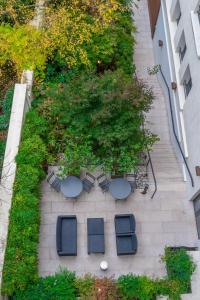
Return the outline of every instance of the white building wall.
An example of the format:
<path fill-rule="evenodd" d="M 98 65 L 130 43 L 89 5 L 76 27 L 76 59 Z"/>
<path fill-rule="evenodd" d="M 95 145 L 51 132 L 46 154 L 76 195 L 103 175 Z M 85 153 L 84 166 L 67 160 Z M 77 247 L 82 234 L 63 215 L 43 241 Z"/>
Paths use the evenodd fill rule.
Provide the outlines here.
<path fill-rule="evenodd" d="M 200 37 L 200 21 L 199 24 L 196 12 L 199 0 L 180 0 L 181 16 L 178 26 L 174 17 L 174 11 L 177 0 L 162 0 L 161 8 L 154 36 L 154 50 L 157 63 L 161 65 L 169 86 L 171 85 L 171 81 L 175 81 L 177 84 L 177 89 L 174 93 L 171 89 L 171 93 L 173 105 L 173 112 L 176 119 L 176 130 L 183 149 L 193 176 L 195 186 L 192 188 L 188 174 L 185 169 L 184 171 L 187 177 L 188 195 L 188 199 L 192 199 L 200 190 L 200 177 L 196 176 L 195 167 L 200 165 L 200 59 L 199 55 L 200 51 L 200 40 L 197 39 Z M 192 88 L 188 96 L 185 97 L 183 85 L 183 76 L 189 64 L 192 81 Z M 187 49 L 185 56 L 182 62 L 180 62 L 179 55 L 177 51 L 177 47 L 180 37 L 184 30 Z M 162 48 L 158 48 L 158 39 L 163 40 L 164 44 Z M 180 162 L 180 156 L 176 150 Z M 165 94 L 167 93 L 162 85 Z"/>

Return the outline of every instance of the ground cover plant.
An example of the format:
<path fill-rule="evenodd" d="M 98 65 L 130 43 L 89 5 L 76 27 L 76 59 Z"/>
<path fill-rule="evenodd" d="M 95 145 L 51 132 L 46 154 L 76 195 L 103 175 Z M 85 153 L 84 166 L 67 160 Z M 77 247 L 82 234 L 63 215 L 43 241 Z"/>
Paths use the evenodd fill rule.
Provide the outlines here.
<path fill-rule="evenodd" d="M 188 286 L 185 286 L 185 281 L 189 283 L 195 267 L 191 257 L 187 254 L 186 250 L 180 249 L 182 250 L 173 251 L 166 247 L 164 258 L 162 259 L 166 262 L 166 266 L 168 270 L 168 277 L 161 279 L 155 279 L 145 276 L 138 276 L 131 274 L 121 276 L 117 279 L 109 278 L 98 278 L 88 274 L 81 278 L 80 277 L 76 277 L 74 273 L 64 270 L 52 276 L 48 276 L 44 278 L 38 278 L 34 284 L 29 285 L 25 291 L 17 291 L 12 300 L 19 300 L 27 299 L 34 300 L 51 300 L 49 299 L 70 300 L 76 299 L 83 300 L 155 300 L 157 295 L 168 295 L 170 300 L 180 300 L 180 293 L 188 293 Z"/>
<path fill-rule="evenodd" d="M 1 176 L 1 172 L 4 156 L 6 144 L 7 132 L 9 124 L 11 110 L 13 95 L 13 88 L 12 88 L 7 91 L 5 96 L 0 102 L 0 178 Z"/>

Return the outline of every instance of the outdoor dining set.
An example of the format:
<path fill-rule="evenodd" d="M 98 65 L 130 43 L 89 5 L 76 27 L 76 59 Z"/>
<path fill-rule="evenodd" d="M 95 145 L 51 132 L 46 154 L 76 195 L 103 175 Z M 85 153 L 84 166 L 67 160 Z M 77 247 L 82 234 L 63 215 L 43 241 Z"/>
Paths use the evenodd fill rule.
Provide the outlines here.
<path fill-rule="evenodd" d="M 135 174 L 128 174 L 112 178 L 107 177 L 104 173 L 96 177 L 88 172 L 86 172 L 83 178 L 77 176 L 69 175 L 63 178 L 59 177 L 54 171 L 47 177 L 47 181 L 56 192 L 61 192 L 65 198 L 73 199 L 77 199 L 82 193 L 84 191 L 88 193 L 94 188 L 96 179 L 103 193 L 109 192 L 115 200 L 125 200 L 138 188 Z M 134 214 L 122 214 L 120 215 L 115 215 L 114 219 L 117 255 L 127 255 L 136 254 L 137 250 L 137 237 L 135 231 L 136 226 Z M 57 254 L 60 256 L 77 256 L 77 233 L 78 229 L 77 222 L 77 215 L 62 215 L 57 217 L 56 241 L 57 249 Z M 92 253 L 98 253 L 105 254 L 104 218 L 102 218 L 87 218 L 87 252 L 89 256 Z M 142 193 L 146 193 L 147 185 Z"/>
<path fill-rule="evenodd" d="M 114 178 L 109 180 L 105 174 L 101 174 L 96 178 L 91 174 L 87 172 L 84 178 L 82 179 L 76 176 L 68 176 L 63 179 L 59 178 L 53 171 L 48 177 L 47 180 L 52 187 L 58 192 L 60 192 L 67 198 L 73 198 L 75 199 L 80 196 L 83 191 L 85 191 L 89 193 L 94 186 L 96 179 L 99 186 L 103 192 L 110 192 L 114 199 L 119 200 L 124 200 L 128 198 L 134 191 L 136 187 L 136 183 L 135 178 L 133 174 L 127 174 L 125 178 L 123 177 Z"/>

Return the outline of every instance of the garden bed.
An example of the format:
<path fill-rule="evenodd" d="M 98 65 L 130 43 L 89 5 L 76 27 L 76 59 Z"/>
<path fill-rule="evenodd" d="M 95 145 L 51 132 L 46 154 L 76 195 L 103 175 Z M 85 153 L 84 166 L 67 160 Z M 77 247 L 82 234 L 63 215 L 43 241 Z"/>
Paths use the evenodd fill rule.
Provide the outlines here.
<path fill-rule="evenodd" d="M 189 283 L 190 283 L 192 274 L 195 268 L 193 261 L 186 251 L 182 249 L 175 252 L 171 250 L 167 247 L 163 259 L 166 263 L 166 267 L 168 268 L 168 277 L 161 279 L 154 279 L 144 276 L 136 276 L 132 274 L 122 276 L 115 280 L 112 278 L 99 278 L 89 275 L 81 278 L 74 275 L 76 274 L 66 270 L 52 276 L 48 276 L 45 278 L 40 278 L 36 280 L 35 284 L 30 285 L 25 291 L 17 291 L 11 300 L 21 300 L 25 299 L 36 300 L 49 300 L 47 299 L 70 300 L 76 299 L 83 300 L 152 300 L 156 300 L 156 297 L 160 295 L 167 295 L 172 300 L 180 300 L 180 295 L 186 292 Z"/>
<path fill-rule="evenodd" d="M 0 104 L 2 113 L 0 115 L 0 178 L 1 176 L 1 171 L 4 157 L 5 149 L 6 145 L 7 131 L 9 124 L 11 111 L 13 96 L 13 88 L 12 88 L 8 90 L 3 100 L 1 100 Z"/>

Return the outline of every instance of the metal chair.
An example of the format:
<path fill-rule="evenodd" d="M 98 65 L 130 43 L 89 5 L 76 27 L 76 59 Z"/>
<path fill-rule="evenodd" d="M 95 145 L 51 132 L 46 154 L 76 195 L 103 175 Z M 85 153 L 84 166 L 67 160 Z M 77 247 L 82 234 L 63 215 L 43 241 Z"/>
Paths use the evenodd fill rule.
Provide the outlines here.
<path fill-rule="evenodd" d="M 133 174 L 126 174 L 126 178 L 129 183 L 130 183 L 131 187 L 131 192 L 135 192 L 134 191 L 137 187 L 136 180 L 136 176 Z"/>
<path fill-rule="evenodd" d="M 61 180 L 61 179 L 56 176 L 54 172 L 52 172 L 47 178 L 47 182 L 49 183 L 52 188 L 58 192 L 60 192 Z"/>
<path fill-rule="evenodd" d="M 82 181 L 83 185 L 83 189 L 87 192 L 89 193 L 92 188 L 93 186 L 94 188 L 94 183 L 96 179 L 93 175 L 87 172 L 86 171 L 86 176 Z"/>
<path fill-rule="evenodd" d="M 101 175 L 97 177 L 97 180 L 99 185 L 103 191 L 103 192 L 107 192 L 109 190 L 109 186 L 110 182 L 107 178 L 105 174 L 101 174 Z"/>

